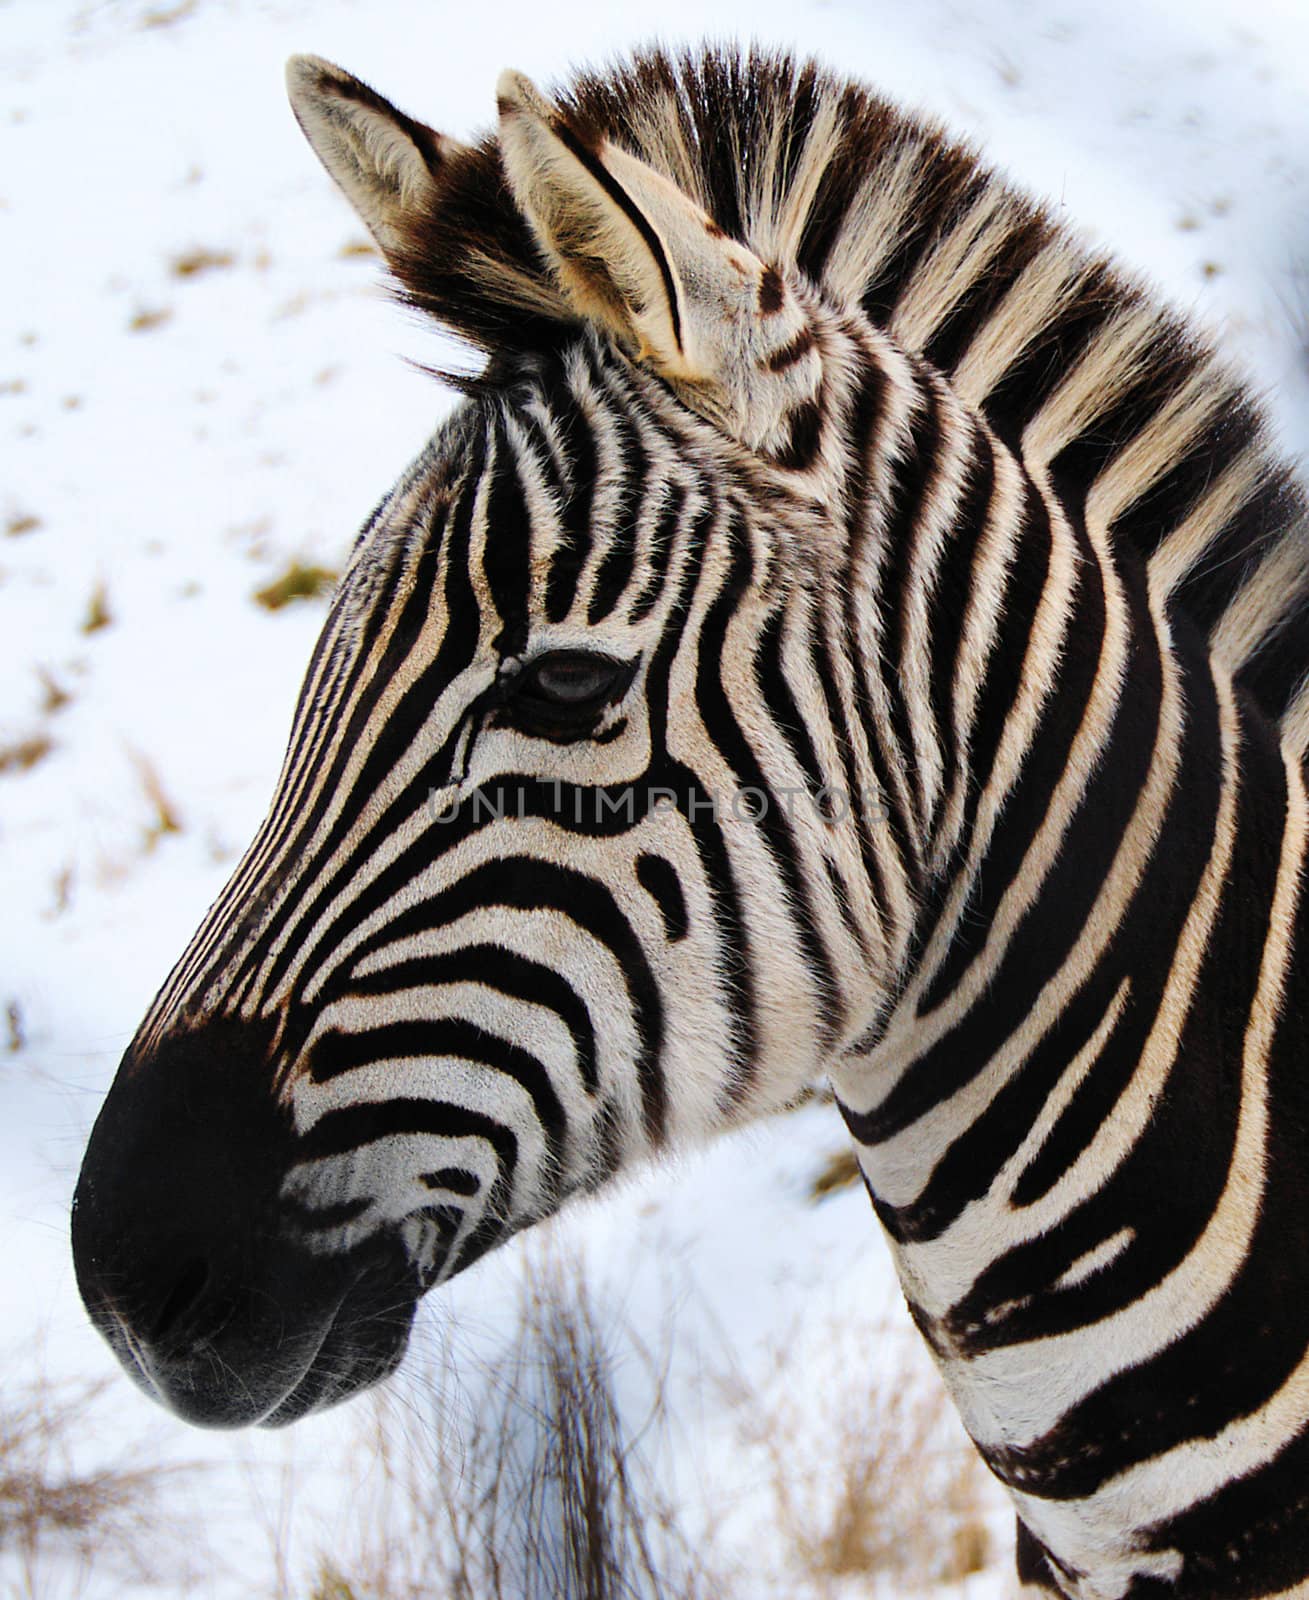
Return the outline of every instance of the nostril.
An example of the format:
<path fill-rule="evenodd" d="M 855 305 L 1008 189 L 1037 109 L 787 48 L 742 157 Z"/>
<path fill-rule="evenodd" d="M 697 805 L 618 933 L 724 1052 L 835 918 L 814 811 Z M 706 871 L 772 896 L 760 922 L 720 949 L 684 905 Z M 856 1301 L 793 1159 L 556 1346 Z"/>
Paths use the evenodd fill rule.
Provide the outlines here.
<path fill-rule="evenodd" d="M 157 1345 L 174 1331 L 204 1291 L 210 1277 L 208 1263 L 198 1258 L 187 1262 L 183 1267 L 172 1290 L 161 1308 L 151 1331 L 151 1341 Z"/>

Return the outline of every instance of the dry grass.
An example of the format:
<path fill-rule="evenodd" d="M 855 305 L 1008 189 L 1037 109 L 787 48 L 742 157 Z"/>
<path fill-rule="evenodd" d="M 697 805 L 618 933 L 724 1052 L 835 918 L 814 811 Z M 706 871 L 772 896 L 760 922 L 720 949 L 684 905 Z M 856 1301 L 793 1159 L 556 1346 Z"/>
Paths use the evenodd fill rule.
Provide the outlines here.
<path fill-rule="evenodd" d="M 71 703 L 72 696 L 59 682 L 49 670 L 39 666 L 36 671 L 41 690 L 40 710 L 45 715 L 54 715 Z"/>
<path fill-rule="evenodd" d="M 266 609 L 275 611 L 294 601 L 315 598 L 331 590 L 339 575 L 334 571 L 321 566 L 293 560 L 279 577 L 255 592 L 253 597 L 257 603 Z"/>
<path fill-rule="evenodd" d="M 144 29 L 163 28 L 184 20 L 193 14 L 197 7 L 197 0 L 180 0 L 180 4 L 148 9 L 142 16 L 139 25 Z"/>
<path fill-rule="evenodd" d="M 9 774 L 30 770 L 46 757 L 54 749 L 53 741 L 43 733 L 37 733 L 0 746 L 0 774 Z"/>
<path fill-rule="evenodd" d="M 351 1583 L 335 1566 L 329 1559 L 323 1559 L 320 1564 L 319 1573 L 311 1591 L 310 1600 L 362 1600 L 361 1596 Z"/>
<path fill-rule="evenodd" d="M 231 268 L 236 260 L 234 253 L 226 250 L 215 250 L 199 247 L 173 257 L 170 262 L 170 270 L 174 277 L 185 278 L 195 277 L 211 271 Z"/>
<path fill-rule="evenodd" d="M 129 331 L 138 332 L 151 331 L 164 325 L 171 320 L 173 314 L 171 309 L 166 307 L 144 307 L 137 310 L 129 320 L 128 325 Z"/>
<path fill-rule="evenodd" d="M 846 1189 L 860 1185 L 863 1181 L 853 1145 L 847 1145 L 833 1152 L 827 1159 L 811 1181 L 809 1188 L 810 1201 L 817 1202 Z"/>
<path fill-rule="evenodd" d="M 164 789 L 162 781 L 155 766 L 142 753 L 128 749 L 129 758 L 136 772 L 152 815 L 145 831 L 144 847 L 149 852 L 166 836 L 178 834 L 182 831 L 182 823 L 178 811 Z"/>
<path fill-rule="evenodd" d="M 6 1555 L 13 1600 L 36 1600 L 58 1584 L 60 1593 L 109 1594 L 108 1576 L 140 1583 L 170 1582 L 176 1575 L 181 1547 L 162 1530 L 158 1501 L 163 1485 L 187 1469 L 115 1458 L 88 1470 L 75 1463 L 75 1450 L 92 1436 L 98 1403 L 108 1381 L 55 1384 L 39 1373 L 25 1380 L 8 1379 L 0 1405 L 0 1551 Z"/>
<path fill-rule="evenodd" d="M 413 1410 L 395 1388 L 377 1395 L 363 1458 L 372 1461 L 368 1503 L 354 1507 L 364 1541 L 352 1555 L 338 1545 L 325 1555 L 303 1600 L 727 1600 L 848 1600 L 852 1595 L 902 1598 L 963 1580 L 996 1558 L 990 1523 L 997 1495 L 910 1331 L 860 1317 L 797 1334 L 767 1360 L 672 1391 L 666 1367 L 619 1317 L 602 1315 L 580 1269 L 563 1269 L 549 1254 L 526 1276 L 517 1328 L 489 1372 L 465 1373 L 462 1389 L 437 1362 L 430 1380 L 433 1393 L 468 1395 L 461 1407 L 434 1399 Z M 668 1320 L 662 1337 L 686 1351 Z M 676 1465 L 680 1493 L 668 1486 Z"/>
<path fill-rule="evenodd" d="M 323 1558 L 310 1600 L 658 1600 L 728 1600 L 737 1591 L 708 1549 L 684 1536 L 652 1464 L 669 1417 L 662 1377 L 653 1371 L 653 1402 L 635 1427 L 618 1404 L 614 1353 L 582 1274 L 547 1260 L 526 1275 L 517 1328 L 459 1425 L 438 1403 L 429 1416 L 394 1416 L 394 1400 L 385 1394 L 375 1403 L 372 1449 L 377 1509 L 365 1518 L 367 1543 L 353 1562 L 337 1554 Z"/>
<path fill-rule="evenodd" d="M 776 1347 L 772 1371 L 760 1382 L 733 1372 L 722 1380 L 723 1393 L 734 1413 L 742 1449 L 758 1462 L 772 1503 L 774 1533 L 795 1569 L 796 1591 L 820 1598 L 842 1592 L 841 1585 L 854 1577 L 882 1583 L 879 1593 L 900 1594 L 960 1581 L 985 1567 L 993 1556 L 987 1504 L 995 1495 L 983 1464 L 964 1435 L 942 1385 L 924 1364 L 912 1332 L 855 1318 Z M 822 1361 L 820 1381 L 808 1368 Z"/>
<path fill-rule="evenodd" d="M 109 605 L 107 588 L 103 580 L 98 580 L 93 587 L 88 603 L 87 611 L 81 626 L 82 634 L 89 635 L 110 625 L 114 619 Z"/>
<path fill-rule="evenodd" d="M 67 914 L 72 905 L 74 888 L 76 877 L 75 867 L 70 863 L 66 863 L 56 873 L 52 882 L 52 892 L 51 904 L 45 915 L 49 919 Z"/>

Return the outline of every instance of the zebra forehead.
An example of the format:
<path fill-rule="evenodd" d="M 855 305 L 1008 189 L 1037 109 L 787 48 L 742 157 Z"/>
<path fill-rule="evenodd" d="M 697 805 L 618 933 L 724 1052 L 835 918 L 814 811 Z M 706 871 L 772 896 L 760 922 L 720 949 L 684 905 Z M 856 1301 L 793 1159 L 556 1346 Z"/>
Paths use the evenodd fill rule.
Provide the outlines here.
<path fill-rule="evenodd" d="M 793 571 L 808 573 L 821 546 L 822 508 L 791 490 L 766 468 L 683 409 L 648 374 L 623 365 L 588 336 L 570 350 L 524 360 L 455 408 L 361 530 L 342 588 L 341 610 L 360 627 L 375 609 L 401 603 L 420 585 L 439 592 L 448 563 L 458 561 L 465 597 L 485 614 L 521 624 L 617 625 L 633 608 L 641 621 L 658 607 L 619 604 L 620 590 L 649 584 L 677 550 L 682 561 L 707 559 L 713 546 L 737 537 L 749 541 L 751 588 L 764 593 Z M 737 501 L 751 514 L 734 518 L 699 514 Z M 440 618 L 440 593 L 434 593 L 433 618 Z M 607 586 L 613 592 L 602 605 L 596 593 Z"/>

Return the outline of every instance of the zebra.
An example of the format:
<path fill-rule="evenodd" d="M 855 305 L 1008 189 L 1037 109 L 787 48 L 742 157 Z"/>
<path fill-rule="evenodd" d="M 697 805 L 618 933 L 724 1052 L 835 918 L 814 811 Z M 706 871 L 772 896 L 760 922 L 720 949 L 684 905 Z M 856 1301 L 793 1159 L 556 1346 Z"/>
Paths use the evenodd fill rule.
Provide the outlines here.
<path fill-rule="evenodd" d="M 498 130 L 469 145 L 430 129 L 324 60 L 292 58 L 289 97 L 309 142 L 373 235 L 406 302 L 461 338 L 485 365 L 446 373 L 461 401 L 361 531 L 309 666 L 269 815 L 142 1022 L 92 1131 L 71 1218 L 78 1283 L 92 1320 L 145 1391 L 200 1425 L 283 1424 L 385 1377 L 399 1362 L 418 1297 L 615 1172 L 789 1105 L 818 1077 L 830 1081 L 909 1306 L 978 1451 L 1014 1501 L 1022 1592 L 1087 1600 L 1242 1600 L 1309 1593 L 1309 1078 L 1302 1061 L 1309 633 L 1306 503 L 1247 390 L 1205 338 L 947 134 L 815 63 L 763 50 L 645 51 L 546 95 L 514 71 L 498 80 Z"/>

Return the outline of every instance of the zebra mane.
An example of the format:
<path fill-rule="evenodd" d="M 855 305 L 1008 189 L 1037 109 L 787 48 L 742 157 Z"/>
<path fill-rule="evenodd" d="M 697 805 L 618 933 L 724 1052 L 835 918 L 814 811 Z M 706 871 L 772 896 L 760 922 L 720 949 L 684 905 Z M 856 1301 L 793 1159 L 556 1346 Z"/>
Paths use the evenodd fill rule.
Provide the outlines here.
<path fill-rule="evenodd" d="M 723 230 L 784 271 L 802 272 L 836 307 L 859 307 L 906 349 L 936 366 L 1032 469 L 1044 471 L 1073 516 L 1094 516 L 1145 558 L 1175 627 L 1198 626 L 1211 649 L 1300 751 L 1309 743 L 1309 517 L 1291 471 L 1270 449 L 1260 409 L 1211 344 L 1034 202 L 984 166 L 972 149 L 855 83 L 785 54 L 708 49 L 676 55 L 652 48 L 602 73 L 584 72 L 554 96 L 574 135 L 591 144 L 610 139 L 673 179 Z M 417 220 L 392 260 L 404 298 L 492 357 L 491 382 L 503 356 L 542 350 L 576 334 L 577 324 L 511 195 L 494 134 L 448 151 L 434 174 L 439 202 Z"/>

